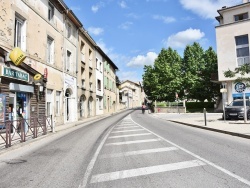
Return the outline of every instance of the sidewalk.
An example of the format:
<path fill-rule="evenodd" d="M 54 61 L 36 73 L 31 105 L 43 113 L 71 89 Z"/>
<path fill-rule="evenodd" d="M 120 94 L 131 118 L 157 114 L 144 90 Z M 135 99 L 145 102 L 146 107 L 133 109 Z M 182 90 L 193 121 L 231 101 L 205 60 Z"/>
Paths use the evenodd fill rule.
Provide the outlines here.
<path fill-rule="evenodd" d="M 248 119 L 247 123 L 244 123 L 244 120 L 225 120 L 225 122 L 222 118 L 222 113 L 207 113 L 206 116 L 206 124 L 205 126 L 205 121 L 204 114 L 202 113 L 184 113 L 180 114 L 172 113 L 154 113 L 150 114 L 154 117 L 155 117 L 169 121 L 178 123 L 190 126 L 208 130 L 232 135 L 250 139 L 250 122 Z"/>

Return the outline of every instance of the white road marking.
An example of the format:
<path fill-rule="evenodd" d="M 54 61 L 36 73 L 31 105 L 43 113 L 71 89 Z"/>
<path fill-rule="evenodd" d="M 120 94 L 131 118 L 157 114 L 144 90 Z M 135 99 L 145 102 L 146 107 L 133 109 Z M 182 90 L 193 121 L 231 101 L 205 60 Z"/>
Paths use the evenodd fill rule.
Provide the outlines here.
<path fill-rule="evenodd" d="M 114 131 L 110 134 L 116 133 L 129 132 L 142 131 L 145 129 L 133 129 L 135 130 L 130 130 L 118 131 Z"/>
<path fill-rule="evenodd" d="M 130 137 L 138 136 L 151 135 L 151 133 L 144 133 L 140 134 L 134 134 L 126 135 L 116 136 L 112 136 L 107 139 L 117 138 Z"/>
<path fill-rule="evenodd" d="M 154 153 L 165 152 L 169 151 L 178 150 L 178 148 L 174 147 L 165 147 L 167 148 L 163 148 L 149 149 L 146 150 L 132 151 L 120 153 L 106 154 L 104 154 L 99 156 L 100 159 L 109 158 L 121 157 L 128 156 L 138 155 L 147 154 Z"/>
<path fill-rule="evenodd" d="M 174 146 L 187 153 L 204 162 L 219 170 L 232 177 L 249 186 L 250 186 L 250 181 L 239 176 L 219 166 L 214 163 L 207 160 L 203 158 L 180 146 L 164 138 L 157 134 L 156 134 L 148 129 L 133 121 L 133 120 L 130 115 L 131 121 L 132 121 L 139 126 L 146 130 L 150 132 L 159 138 L 160 138 L 165 141 Z"/>
<path fill-rule="evenodd" d="M 120 142 L 110 143 L 106 144 L 106 146 L 115 145 L 125 145 L 132 144 L 141 143 L 152 142 L 159 141 L 162 139 L 158 138 L 156 139 L 152 139 L 142 140 L 130 141 Z"/>
<path fill-rule="evenodd" d="M 127 129 L 134 128 L 138 128 L 140 126 L 126 126 L 124 127 L 114 128 L 114 130 L 117 130 L 120 129 L 118 130 L 123 129 Z"/>
<path fill-rule="evenodd" d="M 141 176 L 170 171 L 188 168 L 195 167 L 199 166 L 206 165 L 204 162 L 197 160 L 191 160 L 193 161 L 189 161 L 174 163 L 154 166 L 141 168 L 127 170 L 114 172 L 101 174 L 93 175 L 91 179 L 90 183 L 95 183 L 109 181 L 115 180 L 128 178 Z"/>
<path fill-rule="evenodd" d="M 101 150 L 105 142 L 113 129 L 113 127 L 107 134 L 101 142 L 96 151 L 88 166 L 86 171 L 84 175 L 83 181 L 79 186 L 79 188 L 85 188 L 88 182 L 89 177 L 92 172 L 94 165 Z"/>

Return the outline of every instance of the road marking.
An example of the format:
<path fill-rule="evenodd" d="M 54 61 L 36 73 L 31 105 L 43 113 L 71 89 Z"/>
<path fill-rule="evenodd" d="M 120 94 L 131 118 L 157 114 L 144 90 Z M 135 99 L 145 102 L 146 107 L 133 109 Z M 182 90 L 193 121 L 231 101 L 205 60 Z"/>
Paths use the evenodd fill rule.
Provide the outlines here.
<path fill-rule="evenodd" d="M 106 146 L 115 145 L 125 145 L 132 144 L 141 143 L 152 142 L 159 141 L 162 139 L 158 138 L 156 139 L 152 139 L 142 140 L 130 141 L 120 142 L 110 143 L 106 144 Z"/>
<path fill-rule="evenodd" d="M 85 188 L 88 182 L 88 180 L 90 176 L 90 175 L 92 172 L 94 165 L 101 150 L 105 142 L 113 129 L 112 127 L 107 134 L 101 142 L 96 151 L 88 166 L 86 171 L 84 175 L 83 181 L 79 186 L 79 188 Z"/>
<path fill-rule="evenodd" d="M 130 115 L 131 121 L 132 121 L 136 124 L 149 132 L 150 132 L 159 138 L 165 141 L 174 146 L 187 153 L 202 161 L 219 170 L 232 177 L 249 186 L 250 186 L 250 181 L 239 176 L 219 166 L 214 163 L 207 160 L 203 158 L 198 155 L 197 155 L 186 149 L 168 140 L 155 133 L 144 127 L 134 121 L 133 120 Z"/>
<path fill-rule="evenodd" d="M 142 131 L 145 129 L 133 129 L 135 130 L 130 130 L 118 131 L 114 131 L 110 134 L 116 133 L 129 132 Z"/>
<path fill-rule="evenodd" d="M 148 149 L 146 150 L 132 151 L 120 153 L 106 154 L 104 154 L 99 156 L 100 159 L 109 158 L 121 157 L 128 156 L 138 155 L 147 154 L 154 153 L 165 152 L 169 151 L 178 150 L 178 148 L 174 147 L 166 147 L 168 148 L 164 148 Z"/>
<path fill-rule="evenodd" d="M 188 168 L 200 166 L 205 165 L 207 164 L 199 160 L 191 160 L 193 161 L 189 161 L 174 163 L 154 166 L 141 168 L 127 170 L 114 172 L 101 174 L 93 175 L 91 179 L 90 183 L 95 183 L 109 181 L 115 180 L 128 178 L 141 176 L 153 174 L 158 173 L 171 171 Z"/>
<path fill-rule="evenodd" d="M 139 136 L 152 135 L 151 133 L 144 133 L 140 134 L 134 134 L 126 135 L 116 136 L 112 136 L 107 139 L 117 138 L 130 137 Z"/>
<path fill-rule="evenodd" d="M 119 130 L 124 129 L 137 128 L 140 126 L 123 126 L 125 127 L 114 128 L 114 130 L 118 130 L 119 128 Z"/>

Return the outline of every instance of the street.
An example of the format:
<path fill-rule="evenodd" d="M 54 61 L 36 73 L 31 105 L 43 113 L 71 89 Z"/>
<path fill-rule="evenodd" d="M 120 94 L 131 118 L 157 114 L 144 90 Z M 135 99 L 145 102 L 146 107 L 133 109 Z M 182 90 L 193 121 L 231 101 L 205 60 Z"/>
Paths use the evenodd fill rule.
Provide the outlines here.
<path fill-rule="evenodd" d="M 249 167 L 250 155 L 250 140 L 246 139 L 195 128 L 170 122 L 154 117 L 149 113 L 142 114 L 140 109 L 133 111 L 126 111 L 85 126 L 77 126 L 23 146 L 0 155 L 1 187 L 24 187 L 28 188 L 35 187 L 126 187 L 236 187 L 250 187 L 250 171 Z"/>

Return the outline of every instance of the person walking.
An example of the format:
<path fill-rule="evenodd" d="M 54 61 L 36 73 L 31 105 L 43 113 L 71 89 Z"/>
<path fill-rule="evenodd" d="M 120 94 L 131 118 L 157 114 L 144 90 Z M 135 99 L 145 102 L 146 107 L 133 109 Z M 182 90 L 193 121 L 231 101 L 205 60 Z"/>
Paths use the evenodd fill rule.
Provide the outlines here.
<path fill-rule="evenodd" d="M 142 114 L 146 113 L 145 112 L 146 107 L 144 103 L 142 103 Z"/>

